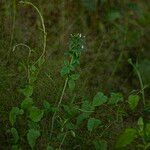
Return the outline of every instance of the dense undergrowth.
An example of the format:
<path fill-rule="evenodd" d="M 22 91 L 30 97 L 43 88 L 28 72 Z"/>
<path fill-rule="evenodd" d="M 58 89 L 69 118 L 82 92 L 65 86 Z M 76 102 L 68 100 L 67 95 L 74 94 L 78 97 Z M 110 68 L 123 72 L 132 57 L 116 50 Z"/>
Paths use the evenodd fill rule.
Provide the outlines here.
<path fill-rule="evenodd" d="M 93 149 L 100 150 L 127 149 L 132 150 L 136 149 L 143 150 L 150 150 L 150 97 L 149 93 L 150 75 L 149 27 L 150 23 L 150 17 L 149 10 L 150 2 L 147 0 L 124 0 L 120 1 L 112 0 L 66 0 L 57 1 L 39 0 L 26 1 L 12 0 L 0 0 L 0 7 L 0 96 L 0 149 L 31 149 L 50 150 L 57 149 L 72 150 Z"/>

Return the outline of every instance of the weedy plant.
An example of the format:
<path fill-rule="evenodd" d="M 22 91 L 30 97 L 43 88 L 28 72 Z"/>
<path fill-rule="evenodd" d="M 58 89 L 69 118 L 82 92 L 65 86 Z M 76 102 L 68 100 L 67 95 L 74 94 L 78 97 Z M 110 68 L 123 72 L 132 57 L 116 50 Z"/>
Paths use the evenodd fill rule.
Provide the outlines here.
<path fill-rule="evenodd" d="M 79 132 L 81 128 L 86 126 L 85 130 L 88 134 L 89 138 L 93 132 L 99 131 L 97 137 L 92 139 L 91 143 L 95 148 L 97 150 L 101 149 L 106 150 L 108 149 L 108 145 L 105 139 L 111 134 L 109 130 L 110 127 L 115 124 L 116 126 L 120 121 L 123 125 L 123 118 L 127 113 L 124 108 L 127 106 L 132 112 L 136 110 L 140 98 L 137 93 L 129 96 L 127 104 L 125 103 L 123 95 L 121 93 L 115 92 L 110 93 L 110 96 L 106 96 L 103 92 L 99 91 L 90 102 L 86 97 L 82 99 L 81 103 L 76 103 L 76 97 L 77 96 L 72 96 L 72 101 L 69 101 L 67 95 L 66 97 L 68 91 L 73 95 L 76 83 L 80 76 L 77 69 L 80 63 L 80 56 L 84 49 L 85 41 L 84 37 L 80 34 L 71 35 L 69 45 L 69 50 L 65 54 L 68 58 L 64 62 L 63 66 L 60 72 L 61 75 L 64 79 L 64 84 L 59 98 L 56 105 L 51 102 L 47 101 L 43 101 L 43 107 L 41 108 L 36 106 L 33 98 L 34 88 L 37 80 L 38 75 L 43 64 L 45 60 L 44 56 L 46 49 L 46 31 L 43 18 L 39 10 L 36 6 L 29 2 L 25 2 L 21 1 L 21 3 L 32 6 L 37 12 L 39 14 L 42 26 L 43 36 L 43 49 L 42 53 L 38 59 L 34 62 L 30 63 L 30 57 L 33 50 L 29 46 L 22 43 L 15 45 L 13 51 L 15 51 L 18 46 L 22 46 L 28 49 L 29 51 L 27 62 L 27 65 L 24 64 L 27 75 L 27 82 L 25 86 L 18 91 L 24 96 L 24 98 L 19 107 L 13 107 L 10 112 L 9 118 L 11 125 L 11 129 L 9 130 L 11 133 L 13 138 L 12 145 L 12 149 L 21 149 L 22 143 L 27 143 L 33 150 L 36 144 L 39 137 L 43 137 L 47 139 L 47 145 L 46 143 L 47 150 L 58 149 L 62 149 L 67 147 L 64 145 L 71 144 L 65 139 L 70 138 L 82 140 Z M 135 139 L 142 138 L 142 143 L 137 146 L 146 150 L 150 146 L 149 139 L 150 134 L 149 127 L 150 129 L 150 124 L 143 121 L 143 118 L 139 118 L 137 128 L 127 128 L 123 134 L 119 138 L 116 144 L 116 148 L 120 148 L 125 147 L 129 144 Z M 48 130 L 41 130 L 41 124 L 44 117 L 50 122 L 50 126 Z M 143 87 L 141 77 L 137 71 L 140 80 L 141 86 L 141 90 Z M 142 90 L 143 100 L 143 104 L 145 104 L 144 92 Z M 136 68 L 130 60 L 130 64 Z M 97 117 L 96 114 L 98 110 L 99 115 Z M 74 148 L 79 146 L 81 148 L 79 145 L 74 145 Z M 64 100 L 67 99 L 68 101 Z"/>
<path fill-rule="evenodd" d="M 31 148 L 33 149 L 34 146 L 37 138 L 40 136 L 40 128 L 38 123 L 40 122 L 44 114 L 44 110 L 41 109 L 35 106 L 34 102 L 32 97 L 34 89 L 34 85 L 42 65 L 44 62 L 45 61 L 44 56 L 46 48 L 46 32 L 44 22 L 44 20 L 40 12 L 36 6 L 29 2 L 25 2 L 21 1 L 19 2 L 28 5 L 30 5 L 36 10 L 40 17 L 41 22 L 43 31 L 43 49 L 42 53 L 38 59 L 37 60 L 37 61 L 31 64 L 30 61 L 30 56 L 32 52 L 31 48 L 29 46 L 22 43 L 18 44 L 14 46 L 13 51 L 19 46 L 24 46 L 22 47 L 28 48 L 29 52 L 27 61 L 27 65 L 25 68 L 27 73 L 27 77 L 28 81 L 24 88 L 23 88 L 18 91 L 24 95 L 24 99 L 21 103 L 20 107 L 13 107 L 11 111 L 10 112 L 9 119 L 12 126 L 12 127 L 10 130 L 13 136 L 13 144 L 12 148 L 15 149 L 19 149 L 20 147 L 20 145 L 18 144 L 21 139 L 20 134 L 18 131 L 17 127 L 17 123 L 18 117 L 22 117 L 27 123 L 28 128 L 27 129 L 24 134 L 28 133 L 27 134 L 27 140 Z"/>

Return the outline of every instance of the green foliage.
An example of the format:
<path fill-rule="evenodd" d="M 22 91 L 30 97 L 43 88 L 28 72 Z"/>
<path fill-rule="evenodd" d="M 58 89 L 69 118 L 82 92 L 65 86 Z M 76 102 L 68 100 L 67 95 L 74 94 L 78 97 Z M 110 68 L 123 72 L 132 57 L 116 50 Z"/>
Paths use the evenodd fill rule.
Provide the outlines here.
<path fill-rule="evenodd" d="M 98 119 L 93 118 L 89 118 L 88 120 L 87 127 L 90 132 L 99 125 L 101 124 L 101 121 Z"/>
<path fill-rule="evenodd" d="M 113 105 L 117 105 L 119 103 L 117 102 L 122 102 L 123 100 L 123 95 L 120 93 L 111 93 L 111 95 L 108 101 L 108 104 Z"/>
<path fill-rule="evenodd" d="M 38 122 L 42 119 L 44 112 L 45 111 L 41 110 L 38 108 L 34 106 L 30 108 L 29 113 L 29 118 L 34 122 Z"/>
<path fill-rule="evenodd" d="M 108 148 L 107 142 L 103 140 L 94 140 L 93 142 L 95 149 L 96 150 L 107 150 Z"/>
<path fill-rule="evenodd" d="M 18 142 L 19 138 L 18 131 L 14 128 L 12 126 L 11 131 L 11 133 L 13 137 L 14 143 L 16 144 Z"/>
<path fill-rule="evenodd" d="M 119 148 L 124 147 L 128 145 L 132 142 L 135 141 L 133 140 L 137 138 L 137 131 L 135 129 L 131 128 L 127 128 L 119 137 L 116 144 L 116 148 Z"/>
<path fill-rule="evenodd" d="M 30 97 L 33 93 L 33 86 L 29 85 L 27 86 L 23 89 L 20 90 L 23 94 L 25 97 Z"/>
<path fill-rule="evenodd" d="M 0 139 L 0 145 L 6 149 L 10 148 L 8 142 L 10 137 L 14 137 L 11 141 L 12 149 L 17 150 L 26 149 L 28 144 L 33 149 L 42 149 L 47 147 L 47 150 L 58 149 L 89 149 L 93 144 L 93 149 L 100 150 L 115 149 L 114 144 L 117 133 L 124 131 L 119 137 L 116 143 L 116 149 L 141 149 L 148 150 L 150 147 L 150 130 L 148 93 L 149 83 L 149 60 L 148 43 L 149 15 L 147 2 L 137 0 L 133 2 L 129 0 L 125 1 L 90 0 L 70 1 L 61 1 L 59 5 L 57 1 L 52 1 L 50 6 L 48 0 L 37 2 L 41 10 L 45 13 L 43 18 L 42 14 L 36 6 L 30 2 L 24 1 L 18 3 L 31 6 L 36 10 L 41 22 L 39 22 L 32 11 L 27 10 L 31 8 L 20 8 L 15 0 L 11 2 L 1 0 L 0 5 L 0 16 L 0 31 L 2 35 L 0 38 L 0 54 L 4 58 L 0 59 L 0 73 L 1 106 L 0 109 L 1 118 Z M 61 55 L 65 47 L 69 32 L 82 32 L 87 35 L 87 50 L 85 56 L 81 57 L 85 47 L 85 38 L 80 34 L 70 35 L 69 48 L 65 55 L 66 58 L 60 71 L 60 78 L 58 75 L 58 69 L 63 61 Z M 12 109 L 9 114 L 9 120 L 11 125 L 9 131 L 7 128 L 7 106 L 11 105 Z M 139 84 L 127 63 L 127 59 L 133 57 L 129 61 L 139 80 Z M 35 27 L 30 37 L 28 37 L 28 27 L 31 23 Z M 12 44 L 22 41 L 22 39 L 32 47 L 22 43 L 15 45 L 13 49 Z M 26 11 L 31 12 L 27 18 L 20 18 Z M 134 87 L 133 91 L 137 93 L 129 95 L 127 93 Z M 98 89 L 102 89 L 92 99 L 91 97 Z M 140 102 L 140 94 L 142 94 L 144 109 Z M 46 39 L 47 35 L 44 23 L 48 26 L 48 39 Z M 78 69 L 80 62 L 80 58 L 82 58 L 80 72 Z M 7 52 L 8 49 L 15 51 L 15 53 Z M 50 45 L 46 46 L 46 41 L 50 41 Z M 17 85 L 19 90 L 19 95 L 16 90 Z M 121 92 L 111 92 L 118 89 Z M 12 97 L 12 103 L 9 103 L 10 97 Z M 18 107 L 12 107 L 14 104 L 18 104 Z M 139 118 L 137 122 L 133 122 L 137 117 Z M 40 143 L 36 146 L 40 136 Z M 128 97 L 127 104 L 124 98 Z M 46 78 L 45 74 L 51 75 Z M 12 136 L 6 135 L 10 132 Z M 76 85 L 79 79 L 79 86 Z M 137 88 L 140 84 L 141 89 Z M 19 45 L 22 47 L 16 49 Z M 64 85 L 61 85 L 63 81 L 64 79 Z M 24 30 L 27 34 L 22 33 Z M 129 128 L 125 129 L 126 125 Z M 19 24 L 23 22 L 26 24 Z M 11 23 L 13 22 L 11 30 Z M 22 49 L 24 51 L 18 52 Z"/>
<path fill-rule="evenodd" d="M 27 97 L 27 98 L 23 100 L 21 104 L 21 108 L 25 110 L 30 109 L 34 102 L 33 102 L 32 98 Z"/>
<path fill-rule="evenodd" d="M 106 103 L 108 98 L 101 92 L 99 92 L 94 96 L 92 105 L 95 107 L 95 106 L 99 106 L 105 103 Z"/>
<path fill-rule="evenodd" d="M 139 100 L 139 96 L 137 95 L 133 94 L 129 96 L 128 101 L 129 106 L 131 110 L 133 110 L 137 107 Z"/>
<path fill-rule="evenodd" d="M 34 148 L 36 141 L 40 135 L 40 132 L 38 130 L 30 129 L 27 134 L 27 139 L 29 144 L 32 149 Z"/>
<path fill-rule="evenodd" d="M 25 112 L 23 110 L 18 108 L 19 107 L 13 107 L 10 112 L 9 116 L 9 120 L 12 125 L 13 126 L 16 122 L 16 120 L 18 116 L 23 114 Z"/>

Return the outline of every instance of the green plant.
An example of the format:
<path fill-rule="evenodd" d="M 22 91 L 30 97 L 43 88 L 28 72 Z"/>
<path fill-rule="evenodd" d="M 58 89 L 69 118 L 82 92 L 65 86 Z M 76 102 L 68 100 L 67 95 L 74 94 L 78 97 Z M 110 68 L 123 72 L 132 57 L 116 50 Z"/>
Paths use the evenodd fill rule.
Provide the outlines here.
<path fill-rule="evenodd" d="M 21 43 L 14 46 L 13 51 L 15 51 L 16 47 L 21 46 L 23 46 L 29 49 L 29 52 L 27 62 L 27 71 L 27 77 L 28 81 L 24 88 L 22 88 L 18 91 L 24 95 L 24 99 L 21 103 L 20 109 L 19 107 L 13 107 L 11 111 L 10 112 L 9 119 L 13 127 L 11 128 L 11 132 L 13 136 L 14 140 L 14 144 L 16 144 L 12 146 L 20 146 L 18 145 L 17 145 L 20 137 L 19 136 L 17 129 L 15 127 L 17 123 L 17 120 L 19 116 L 22 116 L 22 118 L 26 118 L 28 126 L 27 133 L 27 140 L 31 148 L 33 149 L 35 145 L 37 139 L 40 135 L 39 124 L 38 124 L 41 120 L 42 119 L 44 114 L 44 110 L 37 107 L 36 107 L 32 98 L 32 97 L 34 90 L 34 85 L 40 70 L 45 60 L 44 61 L 44 56 L 46 49 L 46 32 L 43 18 L 40 12 L 36 6 L 29 2 L 26 2 L 20 1 L 20 3 L 31 5 L 38 13 L 40 17 L 43 30 L 43 49 L 42 53 L 38 59 L 37 61 L 32 64 L 30 62 L 30 56 L 32 51 L 30 47 L 25 44 Z"/>
<path fill-rule="evenodd" d="M 139 140 L 140 141 L 139 144 L 136 145 L 136 147 L 144 150 L 148 150 L 150 147 L 150 133 L 149 126 L 150 128 L 150 123 L 146 123 L 144 122 L 142 117 L 141 116 L 138 120 L 137 124 L 137 128 L 129 128 L 125 129 L 125 130 L 119 137 L 116 143 L 116 147 L 117 149 L 120 148 L 126 147 L 136 140 Z"/>

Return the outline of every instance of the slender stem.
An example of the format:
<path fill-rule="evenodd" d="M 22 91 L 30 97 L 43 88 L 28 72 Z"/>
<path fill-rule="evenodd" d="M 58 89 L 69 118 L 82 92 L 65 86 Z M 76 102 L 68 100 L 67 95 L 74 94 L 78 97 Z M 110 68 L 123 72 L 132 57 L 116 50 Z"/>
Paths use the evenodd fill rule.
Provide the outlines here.
<path fill-rule="evenodd" d="M 56 118 L 57 111 L 59 108 L 63 99 L 64 94 L 67 86 L 68 80 L 68 76 L 65 81 L 63 89 L 58 103 L 57 108 L 57 109 L 54 113 L 52 119 L 51 130 L 50 135 L 50 139 L 51 139 L 54 126 L 55 116 Z"/>
<path fill-rule="evenodd" d="M 61 150 L 61 146 L 62 146 L 67 135 L 67 132 L 66 132 L 62 140 L 58 149 Z"/>

